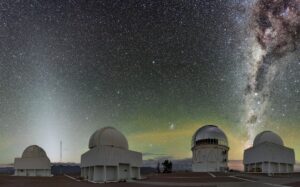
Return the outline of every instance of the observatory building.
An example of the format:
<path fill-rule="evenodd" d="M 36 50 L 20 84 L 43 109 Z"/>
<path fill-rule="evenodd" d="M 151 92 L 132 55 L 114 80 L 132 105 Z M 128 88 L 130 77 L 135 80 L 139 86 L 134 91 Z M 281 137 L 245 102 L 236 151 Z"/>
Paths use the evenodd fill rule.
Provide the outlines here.
<path fill-rule="evenodd" d="M 283 140 L 278 135 L 273 132 L 269 131 L 264 131 L 256 136 L 254 140 L 253 147 L 249 148 L 244 151 L 244 160 L 243 158 L 245 172 L 256 172 L 272 174 L 273 173 L 289 173 L 294 171 L 295 158 L 295 154 L 293 149 L 284 146 Z"/>
<path fill-rule="evenodd" d="M 15 175 L 18 176 L 51 176 L 51 166 L 49 158 L 47 156 L 46 152 L 40 147 L 36 145 L 32 145 L 28 147 L 24 150 L 24 151 L 21 158 L 15 158 L 14 166 L 15 170 Z"/>
<path fill-rule="evenodd" d="M 110 127 L 105 127 L 98 130 L 90 137 L 89 144 L 89 150 L 81 156 L 81 176 L 86 179 L 90 181 L 99 182 L 116 181 L 132 179 L 140 179 L 140 168 L 142 165 L 142 155 L 141 153 L 128 150 L 128 144 L 127 140 L 123 134 L 114 128 Z"/>
<path fill-rule="evenodd" d="M 227 138 L 223 131 L 218 128 L 217 126 L 213 125 L 207 125 L 198 129 L 195 133 L 192 138 L 192 142 L 191 149 L 193 153 L 192 166 L 192 172 L 211 172 L 215 171 L 219 172 L 228 170 L 228 150 L 229 150 Z"/>

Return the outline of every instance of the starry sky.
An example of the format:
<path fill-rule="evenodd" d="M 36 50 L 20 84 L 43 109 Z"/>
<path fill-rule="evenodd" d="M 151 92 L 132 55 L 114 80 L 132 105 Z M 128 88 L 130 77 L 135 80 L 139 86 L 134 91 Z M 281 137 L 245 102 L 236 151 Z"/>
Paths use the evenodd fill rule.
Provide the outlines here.
<path fill-rule="evenodd" d="M 128 139 L 130 149 L 144 153 L 144 159 L 153 159 L 164 156 L 180 159 L 191 157 L 191 137 L 198 128 L 206 124 L 217 124 L 228 136 L 230 149 L 229 160 L 242 160 L 244 146 L 248 138 L 243 119 L 245 112 L 245 90 L 247 83 L 247 62 L 251 60 L 253 36 L 249 27 L 249 16 L 253 2 L 249 0 L 116 0 L 89 1 L 83 0 L 48 1 L 44 0 L 2 0 L 0 4 L 0 164 L 12 163 L 15 157 L 19 157 L 27 146 L 34 144 L 42 146 L 52 161 L 57 162 L 60 158 L 60 141 L 63 141 L 63 162 L 79 162 L 81 154 L 88 150 L 88 141 L 91 134 L 101 127 L 112 126 L 123 132 Z M 286 145 L 295 149 L 297 160 L 300 160 L 299 128 L 300 116 L 300 53 L 298 49 L 281 59 L 283 62 L 270 87 L 271 92 L 263 123 L 257 129 L 257 133 L 265 129 L 273 130 L 283 138 Z"/>

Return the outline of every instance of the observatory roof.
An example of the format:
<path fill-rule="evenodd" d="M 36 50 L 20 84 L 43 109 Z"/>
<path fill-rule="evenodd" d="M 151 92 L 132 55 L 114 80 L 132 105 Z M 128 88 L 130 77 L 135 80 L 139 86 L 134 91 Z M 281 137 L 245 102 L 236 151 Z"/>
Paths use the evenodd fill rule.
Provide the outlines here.
<path fill-rule="evenodd" d="M 91 149 L 98 146 L 106 146 L 117 147 L 123 149 L 128 149 L 128 143 L 126 137 L 120 132 L 114 128 L 112 127 L 104 127 L 94 132 L 89 141 L 89 148 Z"/>
<path fill-rule="evenodd" d="M 22 158 L 34 158 L 47 157 L 47 155 L 45 151 L 40 147 L 36 145 L 32 145 L 28 147 L 23 151 Z"/>
<path fill-rule="evenodd" d="M 192 147 L 194 147 L 198 141 L 203 140 L 211 139 L 218 140 L 218 144 L 228 146 L 228 141 L 226 136 L 224 132 L 216 126 L 214 125 L 205 125 L 197 130 L 194 134 L 192 138 Z"/>
<path fill-rule="evenodd" d="M 282 145 L 284 145 L 283 141 L 280 136 L 275 133 L 271 131 L 264 131 L 259 134 L 258 134 L 254 140 L 253 146 L 255 146 L 262 143 L 266 142 L 270 142 L 276 144 L 284 146 Z"/>

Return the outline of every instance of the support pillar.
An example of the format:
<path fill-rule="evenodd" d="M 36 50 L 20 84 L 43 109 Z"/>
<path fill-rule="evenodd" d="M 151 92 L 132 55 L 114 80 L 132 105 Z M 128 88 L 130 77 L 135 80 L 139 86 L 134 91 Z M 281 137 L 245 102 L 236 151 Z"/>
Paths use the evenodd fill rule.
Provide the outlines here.
<path fill-rule="evenodd" d="M 90 166 L 89 168 L 88 166 L 88 180 L 93 181 L 94 167 Z"/>
<path fill-rule="evenodd" d="M 100 166 L 94 166 L 94 175 L 93 180 L 96 182 L 102 182 L 103 180 L 103 165 L 102 167 Z"/>
<path fill-rule="evenodd" d="M 141 179 L 140 171 L 140 167 L 138 167 L 138 178 L 136 179 Z"/>
<path fill-rule="evenodd" d="M 118 164 L 117 169 L 116 180 L 119 181 L 120 179 L 119 180 L 120 177 L 120 173 L 119 166 Z"/>
<path fill-rule="evenodd" d="M 83 171 L 83 178 L 87 179 L 86 178 L 86 168 L 84 166 Z"/>
<path fill-rule="evenodd" d="M 130 179 L 132 179 L 132 169 L 131 165 L 129 165 L 129 169 L 128 174 L 130 176 L 126 176 Z"/>
<path fill-rule="evenodd" d="M 86 179 L 88 179 L 89 175 L 88 177 L 89 173 L 89 167 L 86 167 L 86 171 L 85 169 L 86 173 Z"/>
<path fill-rule="evenodd" d="M 103 181 L 106 182 L 106 166 L 104 164 L 103 169 Z"/>
<path fill-rule="evenodd" d="M 97 170 L 96 166 L 93 166 L 93 181 L 98 182 L 96 181 L 97 179 Z"/>

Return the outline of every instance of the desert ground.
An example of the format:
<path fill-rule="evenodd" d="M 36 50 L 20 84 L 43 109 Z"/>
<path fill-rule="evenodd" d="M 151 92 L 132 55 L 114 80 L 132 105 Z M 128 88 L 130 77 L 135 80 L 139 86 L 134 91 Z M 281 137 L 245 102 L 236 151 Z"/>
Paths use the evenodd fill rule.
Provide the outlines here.
<path fill-rule="evenodd" d="M 295 187 L 300 187 L 300 173 L 297 173 L 289 175 L 281 175 L 269 177 L 269 176 L 251 174 L 239 173 L 199 173 L 181 172 L 183 173 L 161 174 L 153 174 L 146 176 L 142 180 L 122 182 L 116 183 L 108 183 L 104 184 L 98 183 L 94 183 L 86 181 L 79 180 L 73 176 L 64 176 L 42 177 L 19 177 L 4 175 L 0 176 L 0 186 L 3 187 L 68 187 L 84 187 L 95 186 L 116 187 L 120 186 L 129 187 L 162 187 L 167 186 L 186 187 L 190 186 L 205 187 L 273 187 L 284 187 L 288 186 Z"/>

